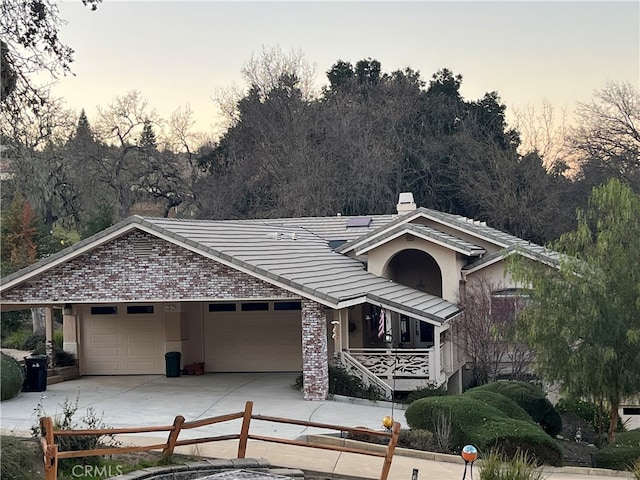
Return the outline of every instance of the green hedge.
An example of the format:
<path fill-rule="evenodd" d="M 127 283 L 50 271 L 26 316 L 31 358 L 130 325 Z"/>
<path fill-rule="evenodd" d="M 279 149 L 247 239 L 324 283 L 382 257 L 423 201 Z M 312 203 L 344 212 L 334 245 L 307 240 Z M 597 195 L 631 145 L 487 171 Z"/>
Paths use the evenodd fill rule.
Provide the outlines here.
<path fill-rule="evenodd" d="M 2 353 L 0 356 L 0 371 L 1 383 L 0 388 L 2 401 L 10 399 L 18 395 L 22 388 L 24 380 L 24 374 L 22 366 L 12 357 Z"/>
<path fill-rule="evenodd" d="M 488 452 L 495 447 L 508 455 L 514 455 L 518 449 L 527 452 L 540 463 L 558 466 L 562 464 L 563 455 L 559 444 L 542 430 L 539 426 L 529 420 L 513 419 L 498 408 L 474 397 L 479 394 L 475 393 L 470 395 L 461 395 L 425 398 L 413 402 L 406 410 L 405 417 L 410 427 L 435 431 L 438 418 L 443 414 L 451 421 L 451 443 L 454 449 L 460 449 L 467 444 L 473 444 L 482 452 Z"/>
<path fill-rule="evenodd" d="M 480 390 L 476 388 L 467 391 L 462 395 L 477 399 L 495 407 L 502 412 L 508 417 L 513 419 L 525 421 L 531 423 L 535 423 L 532 418 L 520 405 L 510 398 L 498 393 L 486 390 Z"/>
<path fill-rule="evenodd" d="M 539 387 L 530 383 L 515 381 L 497 381 L 474 388 L 477 391 L 489 391 L 507 396 L 513 400 L 529 414 L 536 423 L 540 424 L 547 434 L 554 437 L 562 431 L 562 421 L 560 415 L 547 398 L 543 390 Z"/>
<path fill-rule="evenodd" d="M 596 454 L 596 466 L 600 468 L 605 468 L 619 470 L 628 470 L 632 468 L 635 463 L 640 461 L 640 429 L 635 429 L 625 432 L 621 432 L 617 434 L 615 442 L 604 447 Z"/>

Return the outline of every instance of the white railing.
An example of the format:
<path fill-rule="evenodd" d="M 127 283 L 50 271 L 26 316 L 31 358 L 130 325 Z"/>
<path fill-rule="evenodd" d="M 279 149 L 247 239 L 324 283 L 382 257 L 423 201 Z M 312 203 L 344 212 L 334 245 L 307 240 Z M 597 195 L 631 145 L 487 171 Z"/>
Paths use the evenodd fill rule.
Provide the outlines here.
<path fill-rule="evenodd" d="M 428 379 L 432 377 L 435 372 L 431 372 L 430 369 L 435 363 L 432 358 L 435 353 L 434 349 L 349 349 L 348 353 L 359 363 L 373 373 L 377 377 L 386 379 L 397 378 L 413 378 Z"/>
<path fill-rule="evenodd" d="M 349 374 L 354 375 L 362 380 L 366 386 L 373 384 L 380 388 L 383 391 L 386 398 L 390 400 L 393 396 L 391 387 L 358 361 L 347 351 L 342 351 L 339 356 L 343 365 Z"/>

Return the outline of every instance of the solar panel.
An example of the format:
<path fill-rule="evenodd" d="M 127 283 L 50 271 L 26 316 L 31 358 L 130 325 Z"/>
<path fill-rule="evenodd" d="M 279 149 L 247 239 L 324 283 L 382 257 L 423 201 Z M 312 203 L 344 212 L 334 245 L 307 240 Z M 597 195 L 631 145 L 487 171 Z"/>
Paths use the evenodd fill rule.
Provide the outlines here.
<path fill-rule="evenodd" d="M 372 221 L 371 217 L 353 217 L 349 219 L 347 224 L 347 228 L 354 227 L 368 227 Z"/>

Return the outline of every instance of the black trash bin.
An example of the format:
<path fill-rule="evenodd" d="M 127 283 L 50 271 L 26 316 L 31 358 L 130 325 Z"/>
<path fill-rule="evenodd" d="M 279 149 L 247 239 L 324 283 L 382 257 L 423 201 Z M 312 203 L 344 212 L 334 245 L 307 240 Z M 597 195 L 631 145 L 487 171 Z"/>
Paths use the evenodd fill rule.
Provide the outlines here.
<path fill-rule="evenodd" d="M 166 370 L 166 377 L 180 377 L 180 373 L 181 353 L 179 352 L 168 352 L 165 354 Z"/>
<path fill-rule="evenodd" d="M 47 382 L 47 355 L 34 355 L 30 357 L 24 357 L 26 368 L 26 373 L 22 391 L 27 392 L 41 392 L 46 390 Z"/>

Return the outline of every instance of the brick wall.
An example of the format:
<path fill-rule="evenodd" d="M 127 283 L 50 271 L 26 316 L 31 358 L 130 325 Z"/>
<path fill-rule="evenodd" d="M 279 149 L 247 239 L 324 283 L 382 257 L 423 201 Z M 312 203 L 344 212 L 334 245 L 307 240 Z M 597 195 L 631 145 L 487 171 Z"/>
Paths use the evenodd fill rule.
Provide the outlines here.
<path fill-rule="evenodd" d="M 0 300 L 5 301 L 38 302 L 141 301 L 261 298 L 282 298 L 292 296 L 289 292 L 158 238 L 144 232 L 134 231 L 43 273 L 27 282 L 2 293 Z M 145 242 L 150 248 L 147 255 L 137 254 L 133 245 L 137 242 Z"/>
<path fill-rule="evenodd" d="M 310 300 L 302 299 L 302 336 L 303 358 L 303 392 L 305 400 L 321 401 L 327 399 L 329 382 L 328 375 L 327 331 L 325 310 L 323 306 Z"/>

